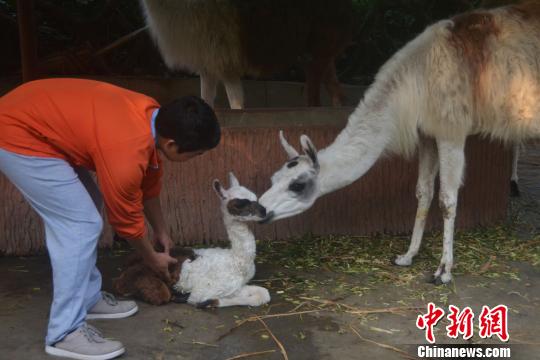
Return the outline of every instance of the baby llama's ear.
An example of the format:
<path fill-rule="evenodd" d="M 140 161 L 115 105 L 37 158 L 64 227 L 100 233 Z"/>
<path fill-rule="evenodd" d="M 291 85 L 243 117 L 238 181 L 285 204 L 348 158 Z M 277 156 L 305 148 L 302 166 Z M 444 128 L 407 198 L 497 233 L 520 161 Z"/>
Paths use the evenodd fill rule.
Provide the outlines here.
<path fill-rule="evenodd" d="M 220 199 L 226 199 L 226 196 L 225 191 L 222 186 L 219 180 L 215 179 L 214 181 L 213 179 L 213 187 L 216 193 Z"/>
<path fill-rule="evenodd" d="M 232 171 L 230 172 L 229 173 L 229 188 L 236 187 L 240 186 L 238 179 L 237 179 Z"/>

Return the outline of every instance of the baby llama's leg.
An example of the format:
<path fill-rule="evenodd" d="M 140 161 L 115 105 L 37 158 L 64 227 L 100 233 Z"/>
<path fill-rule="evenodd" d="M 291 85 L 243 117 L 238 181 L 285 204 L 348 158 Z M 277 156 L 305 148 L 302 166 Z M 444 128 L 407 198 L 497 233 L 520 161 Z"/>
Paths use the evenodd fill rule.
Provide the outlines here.
<path fill-rule="evenodd" d="M 232 295 L 228 297 L 218 299 L 217 307 L 238 306 L 259 306 L 267 303 L 270 301 L 270 297 L 269 293 L 267 289 L 263 287 L 250 285 L 246 285 L 238 291 Z"/>

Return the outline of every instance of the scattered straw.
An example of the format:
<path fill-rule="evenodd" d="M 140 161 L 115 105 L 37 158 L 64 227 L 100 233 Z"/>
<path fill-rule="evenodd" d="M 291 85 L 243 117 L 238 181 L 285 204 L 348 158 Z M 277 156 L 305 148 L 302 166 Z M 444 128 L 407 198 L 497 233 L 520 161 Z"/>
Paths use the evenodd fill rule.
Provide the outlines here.
<path fill-rule="evenodd" d="M 273 339 L 276 343 L 280 349 L 284 359 L 287 360 L 288 360 L 288 356 L 286 351 L 283 345 L 282 344 L 273 333 L 261 317 L 260 317 L 256 315 L 255 316 L 259 322 L 263 325 L 269 334 Z"/>
<path fill-rule="evenodd" d="M 254 315 L 244 319 L 238 320 L 236 325 L 223 334 L 218 337 L 217 342 L 229 335 L 242 325 L 248 322 L 258 321 L 261 319 L 275 318 L 286 317 L 290 316 L 301 315 L 309 313 L 314 313 L 323 311 L 325 310 L 317 309 L 315 310 L 309 310 L 297 312 L 291 312 L 274 314 L 264 315 Z"/>
<path fill-rule="evenodd" d="M 247 353 L 240 354 L 236 356 L 225 359 L 227 360 L 233 360 L 245 358 L 255 356 L 271 353 L 273 353 L 276 351 L 274 350 L 268 350 L 264 351 Z"/>
<path fill-rule="evenodd" d="M 417 359 L 406 352 L 400 349 L 390 345 L 377 342 L 373 340 L 368 339 L 364 337 L 351 325 L 349 325 L 349 326 L 354 333 L 362 340 L 386 349 L 391 350 L 398 353 L 404 357 L 408 359 L 413 359 L 411 360 Z"/>
<path fill-rule="evenodd" d="M 218 348 L 219 346 L 214 344 L 204 343 L 206 342 L 196 341 L 194 340 L 190 343 L 192 344 L 205 346 L 209 347 L 213 347 Z"/>
<path fill-rule="evenodd" d="M 424 309 L 420 307 L 400 307 L 380 308 L 366 309 L 362 309 L 342 303 L 337 302 L 330 300 L 321 299 L 305 297 L 300 297 L 300 299 L 307 300 L 323 304 L 324 305 L 330 305 L 335 306 L 339 308 L 345 308 L 347 313 L 358 315 L 365 315 L 379 313 L 399 313 L 409 311 L 414 311 Z"/>
<path fill-rule="evenodd" d="M 301 273 L 309 274 L 314 269 L 329 270 L 335 274 L 365 275 L 363 285 L 371 287 L 385 283 L 390 283 L 396 286 L 406 287 L 423 276 L 426 271 L 432 272 L 441 256 L 441 232 L 436 232 L 425 236 L 421 252 L 415 259 L 415 267 L 402 268 L 389 265 L 389 261 L 399 254 L 405 252 L 410 241 L 409 236 L 335 236 L 331 235 L 319 236 L 310 235 L 288 241 L 259 242 L 257 262 L 266 263 L 281 264 L 283 272 L 274 274 L 264 281 L 269 287 L 276 288 L 281 282 L 282 288 L 291 286 L 297 290 L 311 290 L 319 281 Z M 516 233 L 517 224 L 506 225 L 456 232 L 455 255 L 460 261 L 456 263 L 455 274 L 481 274 L 487 277 L 499 277 L 512 278 L 515 272 L 511 262 L 516 261 L 528 262 L 536 266 L 540 264 L 539 237 L 524 242 Z"/>

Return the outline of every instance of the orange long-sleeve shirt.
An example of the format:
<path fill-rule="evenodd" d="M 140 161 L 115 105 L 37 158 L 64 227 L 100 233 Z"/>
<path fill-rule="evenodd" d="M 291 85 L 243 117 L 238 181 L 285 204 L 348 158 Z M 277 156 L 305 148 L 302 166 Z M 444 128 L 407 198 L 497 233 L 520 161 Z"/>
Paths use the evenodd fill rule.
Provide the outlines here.
<path fill-rule="evenodd" d="M 0 98 L 0 148 L 23 155 L 64 159 L 74 166 L 80 166 L 96 171 L 98 182 L 106 205 L 109 222 L 120 236 L 130 239 L 142 238 L 145 231 L 143 208 L 143 199 L 159 196 L 162 170 L 152 134 L 151 123 L 152 112 L 160 106 L 153 98 L 103 82 L 79 79 L 47 79 L 26 83 Z"/>

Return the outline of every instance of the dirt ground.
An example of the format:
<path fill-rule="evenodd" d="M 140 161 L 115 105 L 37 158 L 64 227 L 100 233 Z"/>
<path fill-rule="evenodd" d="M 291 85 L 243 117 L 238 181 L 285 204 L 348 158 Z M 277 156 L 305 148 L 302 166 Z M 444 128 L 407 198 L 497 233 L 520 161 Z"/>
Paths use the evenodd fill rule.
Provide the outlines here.
<path fill-rule="evenodd" d="M 415 358 L 418 344 L 426 344 L 424 333 L 415 327 L 416 317 L 425 311 L 427 303 L 432 301 L 447 311 L 450 304 L 460 307 L 470 306 L 476 315 L 475 323 L 483 305 L 507 304 L 512 359 L 540 359 L 540 266 L 539 244 L 537 235 L 540 224 L 540 191 L 527 182 L 526 169 L 522 197 L 511 204 L 508 223 L 488 229 L 480 229 L 457 234 L 455 280 L 451 285 L 437 287 L 425 281 L 437 265 L 441 249 L 441 234 L 429 234 L 414 265 L 401 269 L 390 264 L 391 256 L 406 250 L 408 237 L 353 238 L 349 237 L 310 237 L 289 243 L 260 244 L 257 273 L 254 283 L 268 287 L 272 297 L 271 304 L 258 308 L 238 307 L 207 310 L 199 310 L 181 303 L 157 307 L 139 303 L 140 312 L 128 319 L 91 322 L 108 336 L 122 341 L 127 347 L 126 359 L 228 359 L 251 353 L 264 352 L 256 356 L 239 358 L 282 359 L 284 351 L 290 359 L 392 359 Z M 48 358 L 42 349 L 51 297 L 51 279 L 48 258 L 44 256 L 0 259 L 0 359 L 35 359 Z M 98 265 L 103 272 L 105 290 L 110 290 L 112 278 L 118 275 L 127 252 L 123 249 L 101 251 Z M 497 339 L 480 339 L 476 325 L 474 337 L 467 341 L 449 339 L 444 332 L 447 320 L 443 319 L 435 329 L 437 343 L 503 344 Z"/>

